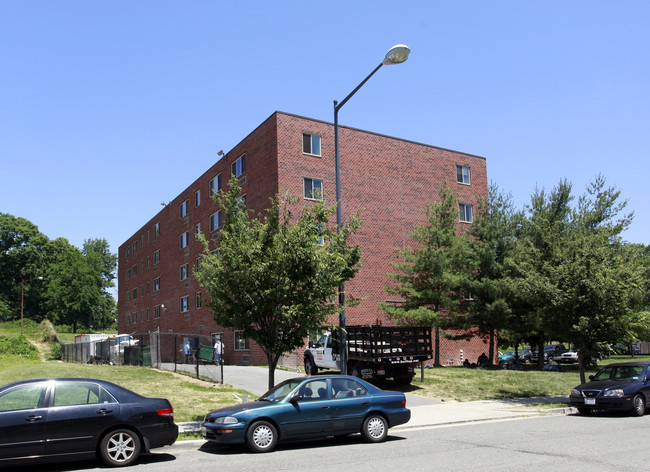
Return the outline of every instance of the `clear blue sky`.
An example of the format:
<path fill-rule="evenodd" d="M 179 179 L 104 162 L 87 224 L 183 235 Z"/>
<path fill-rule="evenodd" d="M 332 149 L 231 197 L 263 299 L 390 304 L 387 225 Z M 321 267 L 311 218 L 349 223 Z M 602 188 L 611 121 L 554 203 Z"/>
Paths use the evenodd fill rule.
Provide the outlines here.
<path fill-rule="evenodd" d="M 579 195 L 598 173 L 620 189 L 636 218 L 625 239 L 650 245 L 650 1 L 399 1 L 119 1 L 62 1 L 0 0 L 0 211 L 29 219 L 51 238 L 64 237 L 79 248 L 87 238 L 106 237 L 115 253 L 122 243 L 217 160 L 218 150 L 228 151 L 276 110 L 332 122 L 334 99 L 341 100 L 379 63 L 392 44 L 405 43 L 413 50 L 406 64 L 382 68 L 340 111 L 340 124 L 486 157 L 489 179 L 511 193 L 518 207 L 524 206 L 536 186 L 550 189 L 566 177 Z"/>

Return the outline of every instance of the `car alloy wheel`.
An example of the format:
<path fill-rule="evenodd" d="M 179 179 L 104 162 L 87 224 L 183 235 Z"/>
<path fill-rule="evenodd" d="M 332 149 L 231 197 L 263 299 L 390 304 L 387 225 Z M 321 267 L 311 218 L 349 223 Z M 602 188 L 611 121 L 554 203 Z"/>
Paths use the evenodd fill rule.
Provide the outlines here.
<path fill-rule="evenodd" d="M 362 435 L 367 441 L 374 442 L 379 442 L 384 441 L 387 435 L 387 431 L 388 427 L 386 421 L 384 417 L 380 415 L 371 415 L 364 421 L 362 431 Z"/>
<path fill-rule="evenodd" d="M 120 429 L 108 433 L 102 440 L 100 448 L 100 452 L 103 460 L 108 466 L 124 466 L 132 464 L 139 456 L 141 445 L 138 435 L 132 431 L 127 429 Z"/>
<path fill-rule="evenodd" d="M 253 424 L 249 429 L 247 435 L 247 443 L 250 449 L 255 452 L 268 452 L 274 449 L 277 442 L 277 432 L 275 428 L 271 423 L 264 421 L 260 421 Z"/>
<path fill-rule="evenodd" d="M 642 394 L 636 394 L 632 401 L 633 406 L 632 413 L 635 416 L 639 416 L 639 417 L 644 415 L 645 411 L 646 404 L 645 399 Z"/>

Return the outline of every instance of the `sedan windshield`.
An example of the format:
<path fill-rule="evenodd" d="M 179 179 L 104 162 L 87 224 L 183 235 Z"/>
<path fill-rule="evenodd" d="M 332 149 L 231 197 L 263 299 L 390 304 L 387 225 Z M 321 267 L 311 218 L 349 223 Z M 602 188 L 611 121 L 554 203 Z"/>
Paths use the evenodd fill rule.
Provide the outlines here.
<path fill-rule="evenodd" d="M 277 385 L 270 390 L 259 398 L 260 401 L 268 401 L 279 402 L 283 400 L 299 385 L 303 382 L 303 379 L 294 379 L 285 381 Z"/>
<path fill-rule="evenodd" d="M 607 366 L 597 373 L 593 380 L 638 380 L 642 377 L 644 366 Z"/>

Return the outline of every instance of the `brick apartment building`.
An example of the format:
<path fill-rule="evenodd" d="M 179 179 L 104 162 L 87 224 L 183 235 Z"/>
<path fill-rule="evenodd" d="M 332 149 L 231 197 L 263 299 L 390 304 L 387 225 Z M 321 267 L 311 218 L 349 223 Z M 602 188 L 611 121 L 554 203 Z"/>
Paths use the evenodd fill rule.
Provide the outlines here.
<path fill-rule="evenodd" d="M 217 326 L 208 307 L 207 295 L 194 279 L 192 274 L 203 248 L 193 235 L 199 231 L 211 238 L 221 225 L 222 215 L 210 195 L 227 185 L 233 173 L 238 176 L 247 207 L 260 211 L 268 206 L 270 197 L 285 191 L 302 198 L 298 205 L 309 205 L 314 189 L 321 189 L 323 197 L 333 205 L 335 201 L 334 129 L 332 124 L 276 111 L 123 243 L 119 249 L 118 290 L 118 332 L 140 334 L 158 330 L 162 333 L 194 333 L 214 338 L 217 334 L 223 337 L 225 363 L 264 364 L 266 360 L 259 347 L 233 332 Z M 352 241 L 362 247 L 362 267 L 355 278 L 346 283 L 346 294 L 362 300 L 359 306 L 346 308 L 347 324 L 391 324 L 377 303 L 391 299 L 384 287 L 393 282 L 386 274 L 392 271 L 391 261 L 397 261 L 397 248 L 413 244 L 407 232 L 425 221 L 425 204 L 437 200 L 440 182 L 446 182 L 453 186 L 459 197 L 459 228 L 471 224 L 472 209 L 477 203 L 477 195 L 487 197 L 486 160 L 480 157 L 351 128 L 340 126 L 341 188 L 343 218 L 355 211 L 360 213 L 363 225 Z M 464 356 L 473 362 L 489 348 L 483 339 L 475 338 L 468 341 L 441 341 L 441 362 L 453 359 L 457 364 Z M 303 362 L 298 356 L 287 361 L 287 366 Z"/>

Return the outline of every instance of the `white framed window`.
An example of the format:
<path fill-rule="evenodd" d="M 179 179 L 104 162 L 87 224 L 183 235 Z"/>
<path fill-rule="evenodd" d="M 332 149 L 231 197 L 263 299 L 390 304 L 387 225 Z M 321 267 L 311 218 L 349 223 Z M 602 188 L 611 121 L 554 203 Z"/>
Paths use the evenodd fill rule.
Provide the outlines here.
<path fill-rule="evenodd" d="M 180 204 L 179 207 L 179 218 L 183 218 L 183 217 L 187 216 L 188 210 L 188 201 L 186 200 Z"/>
<path fill-rule="evenodd" d="M 211 196 L 217 193 L 221 190 L 221 174 L 219 174 L 209 181 L 209 195 Z"/>
<path fill-rule="evenodd" d="M 231 175 L 232 175 L 238 178 L 239 177 L 246 172 L 246 156 L 245 154 L 232 163 L 231 168 Z"/>
<path fill-rule="evenodd" d="M 220 210 L 210 216 L 210 232 L 216 231 L 218 229 L 222 226 L 222 211 Z"/>
<path fill-rule="evenodd" d="M 316 156 L 321 156 L 321 137 L 317 135 L 308 134 L 303 132 L 303 153 Z"/>
<path fill-rule="evenodd" d="M 197 234 L 195 235 L 201 234 L 201 224 L 200 222 L 195 225 L 194 233 Z"/>
<path fill-rule="evenodd" d="M 156 292 L 160 290 L 160 277 L 156 277 L 158 278 L 154 278 L 153 283 L 153 291 Z"/>
<path fill-rule="evenodd" d="M 180 266 L 180 281 L 185 280 L 189 278 L 189 266 L 187 263 Z"/>
<path fill-rule="evenodd" d="M 187 247 L 188 245 L 188 232 L 185 232 L 180 235 L 180 248 L 182 249 Z"/>
<path fill-rule="evenodd" d="M 201 203 L 201 190 L 199 189 L 195 191 L 195 207 L 199 207 Z"/>
<path fill-rule="evenodd" d="M 136 276 L 138 271 L 137 266 L 137 264 L 133 266 L 131 270 L 132 274 L 135 277 Z"/>
<path fill-rule="evenodd" d="M 466 185 L 470 185 L 470 169 L 468 166 L 456 165 L 456 167 L 457 183 L 466 184 Z"/>
<path fill-rule="evenodd" d="M 155 265 L 160 263 L 160 250 L 156 250 L 153 254 L 153 264 Z"/>
<path fill-rule="evenodd" d="M 180 312 L 183 313 L 188 312 L 189 310 L 189 296 L 184 296 L 180 298 Z"/>
<path fill-rule="evenodd" d="M 132 253 L 135 255 L 137 251 L 137 241 L 132 244 Z"/>
<path fill-rule="evenodd" d="M 153 319 L 160 319 L 161 307 L 160 305 L 156 305 L 155 307 L 154 305 L 154 310 Z"/>
<path fill-rule="evenodd" d="M 154 238 L 160 235 L 160 223 L 158 222 L 154 224 Z"/>
<path fill-rule="evenodd" d="M 234 335 L 234 348 L 236 351 L 249 350 L 249 339 L 247 338 L 242 337 L 240 332 L 235 330 Z"/>
<path fill-rule="evenodd" d="M 201 309 L 202 307 L 202 292 L 196 292 L 196 301 L 195 305 L 197 309 Z"/>
<path fill-rule="evenodd" d="M 460 221 L 463 222 L 470 223 L 473 221 L 472 216 L 472 206 L 473 205 L 469 204 L 460 203 L 459 206 L 459 213 Z"/>
<path fill-rule="evenodd" d="M 309 178 L 303 178 L 304 186 L 304 198 L 307 199 L 318 200 L 322 200 L 323 197 L 322 180 Z"/>
<path fill-rule="evenodd" d="M 126 293 L 126 301 L 127 303 L 131 301 L 131 292 L 129 289 Z"/>

